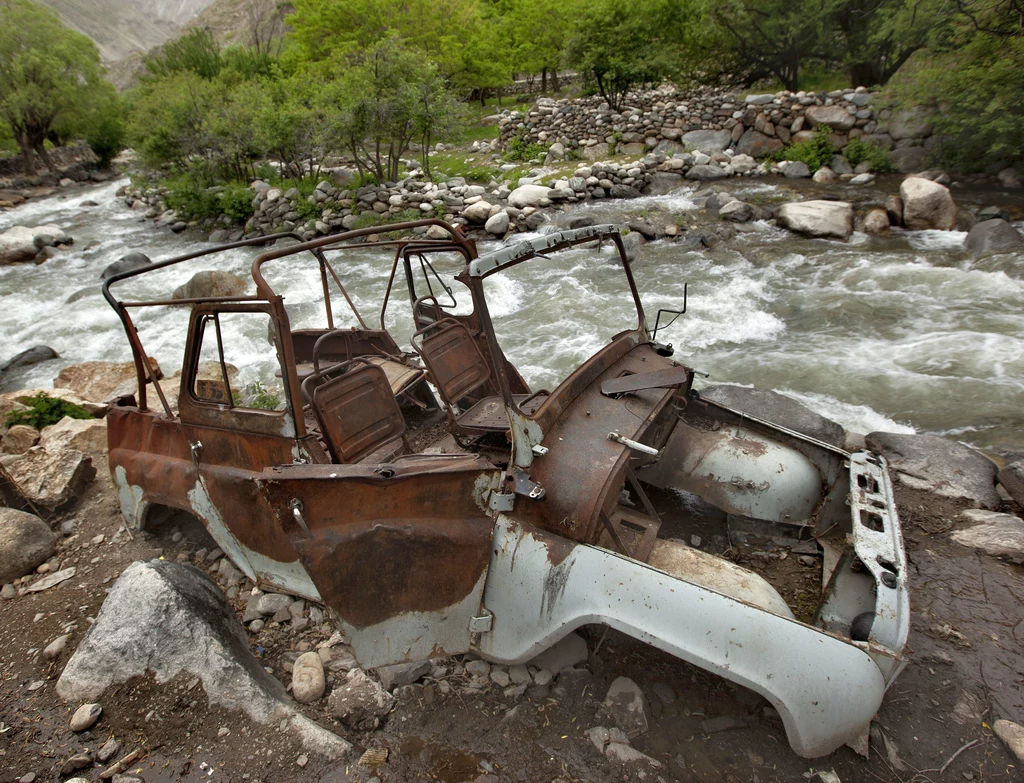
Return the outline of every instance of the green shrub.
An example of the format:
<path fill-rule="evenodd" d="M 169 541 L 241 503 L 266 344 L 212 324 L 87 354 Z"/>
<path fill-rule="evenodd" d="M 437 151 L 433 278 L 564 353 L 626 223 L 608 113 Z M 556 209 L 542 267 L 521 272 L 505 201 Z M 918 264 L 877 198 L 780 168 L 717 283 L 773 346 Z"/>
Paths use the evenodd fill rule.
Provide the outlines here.
<path fill-rule="evenodd" d="M 535 143 L 527 143 L 524 135 L 519 135 L 509 140 L 508 150 L 505 155 L 506 160 L 513 161 L 527 161 L 537 157 L 542 157 L 547 154 L 547 149 L 544 145 Z"/>
<path fill-rule="evenodd" d="M 804 162 L 812 173 L 824 166 L 829 165 L 835 152 L 831 140 L 831 128 L 826 125 L 820 125 L 812 138 L 785 147 L 777 157 L 773 156 L 774 159 Z"/>
<path fill-rule="evenodd" d="M 5 422 L 8 427 L 18 425 L 25 425 L 33 427 L 38 430 L 57 423 L 65 417 L 76 419 L 88 419 L 92 418 L 91 414 L 79 405 L 57 398 L 50 397 L 41 392 L 31 397 L 24 398 L 19 401 L 27 406 L 29 410 L 22 411 L 18 410 L 8 413 Z"/>
<path fill-rule="evenodd" d="M 252 205 L 254 196 L 253 192 L 243 185 L 232 184 L 225 187 L 219 198 L 221 211 L 235 223 L 244 223 L 255 214 Z"/>
<path fill-rule="evenodd" d="M 895 168 L 891 161 L 887 150 L 871 142 L 865 142 L 859 138 L 854 138 L 848 144 L 844 151 L 844 155 L 850 164 L 855 167 L 864 161 L 868 162 L 871 171 L 877 173 L 893 173 Z"/>
<path fill-rule="evenodd" d="M 280 404 L 280 398 L 274 394 L 261 382 L 257 380 L 247 385 L 244 391 L 233 395 L 233 402 L 236 407 L 243 407 L 255 409 L 276 410 Z"/>
<path fill-rule="evenodd" d="M 215 218 L 221 214 L 218 192 L 208 190 L 209 185 L 208 180 L 190 172 L 170 180 L 167 184 L 166 202 L 178 215 L 188 220 L 198 220 L 206 218 Z"/>

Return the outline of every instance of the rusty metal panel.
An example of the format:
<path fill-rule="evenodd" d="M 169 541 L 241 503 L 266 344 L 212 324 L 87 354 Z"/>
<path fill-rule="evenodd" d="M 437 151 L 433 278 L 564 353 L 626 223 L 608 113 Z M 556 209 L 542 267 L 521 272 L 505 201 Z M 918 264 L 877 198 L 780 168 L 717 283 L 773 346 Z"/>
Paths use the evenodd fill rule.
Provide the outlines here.
<path fill-rule="evenodd" d="M 312 406 L 333 457 L 340 462 L 354 462 L 385 444 L 402 436 L 405 431 L 405 421 L 393 394 L 386 374 L 380 367 L 369 364 L 352 365 L 344 374 L 327 380 L 315 388 L 312 394 Z"/>
<path fill-rule="evenodd" d="M 428 328 L 418 344 L 414 343 L 429 371 L 431 379 L 445 400 L 452 405 L 487 383 L 492 375 L 489 367 L 465 325 L 453 320 L 446 319 Z"/>

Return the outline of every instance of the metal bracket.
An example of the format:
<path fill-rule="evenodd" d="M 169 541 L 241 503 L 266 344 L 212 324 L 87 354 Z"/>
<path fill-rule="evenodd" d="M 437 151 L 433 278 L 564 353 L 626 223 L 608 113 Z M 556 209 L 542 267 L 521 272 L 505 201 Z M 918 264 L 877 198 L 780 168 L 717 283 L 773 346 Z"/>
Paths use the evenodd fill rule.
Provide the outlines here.
<path fill-rule="evenodd" d="M 517 468 L 512 468 L 508 475 L 514 480 L 513 489 L 514 493 L 528 498 L 532 500 L 544 500 L 546 493 L 545 487 L 531 480 L 528 474 Z"/>
<path fill-rule="evenodd" d="M 504 493 L 493 491 L 490 494 L 488 502 L 489 507 L 492 511 L 503 512 L 511 512 L 514 507 L 515 493 Z"/>
<path fill-rule="evenodd" d="M 482 614 L 470 618 L 469 629 L 471 633 L 484 633 L 489 632 L 492 628 L 493 615 L 485 609 L 482 609 Z"/>
<path fill-rule="evenodd" d="M 548 447 L 538 444 L 532 445 L 532 451 L 535 456 L 545 456 L 549 451 Z"/>

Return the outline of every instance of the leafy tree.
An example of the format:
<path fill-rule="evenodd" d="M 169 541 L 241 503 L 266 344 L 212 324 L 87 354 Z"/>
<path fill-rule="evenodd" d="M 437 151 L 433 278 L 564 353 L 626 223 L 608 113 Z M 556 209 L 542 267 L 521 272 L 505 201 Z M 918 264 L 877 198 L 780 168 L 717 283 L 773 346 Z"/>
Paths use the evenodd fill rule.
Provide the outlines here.
<path fill-rule="evenodd" d="M 184 35 L 163 45 L 158 52 L 145 58 L 144 65 L 149 74 L 153 76 L 164 77 L 175 73 L 192 72 L 205 79 L 212 79 L 218 75 L 223 64 L 220 47 L 210 29 L 197 29 L 190 31 Z"/>
<path fill-rule="evenodd" d="M 568 39 L 568 33 L 576 16 L 579 4 L 573 0 L 515 0 L 505 14 L 505 20 L 510 32 L 515 38 L 512 51 L 517 70 L 542 74 L 541 91 L 547 92 L 547 74 L 551 73 L 554 91 L 558 90 L 557 72 L 562 63 Z"/>
<path fill-rule="evenodd" d="M 33 176 L 36 172 L 33 149 L 50 171 L 55 168 L 44 146 L 44 142 L 60 123 L 71 123 L 89 112 L 95 93 L 102 81 L 102 70 L 96 48 L 87 37 L 64 27 L 54 12 L 26 0 L 3 0 L 0 4 L 0 116 L 8 125 L 22 152 L 26 174 Z"/>

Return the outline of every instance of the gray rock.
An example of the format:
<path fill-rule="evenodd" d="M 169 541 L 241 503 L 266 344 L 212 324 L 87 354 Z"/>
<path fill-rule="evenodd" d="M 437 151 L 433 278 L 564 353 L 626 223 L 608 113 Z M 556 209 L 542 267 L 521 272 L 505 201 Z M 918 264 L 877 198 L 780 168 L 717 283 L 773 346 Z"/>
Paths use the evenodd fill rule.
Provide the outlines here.
<path fill-rule="evenodd" d="M 503 669 L 493 668 L 489 675 L 492 682 L 503 688 L 509 686 L 511 682 L 511 678 L 507 671 Z"/>
<path fill-rule="evenodd" d="M 924 167 L 927 157 L 927 151 L 922 147 L 907 147 L 905 148 L 897 149 L 890 152 L 890 160 L 895 169 L 900 173 L 905 174 L 911 174 L 919 171 Z"/>
<path fill-rule="evenodd" d="M 751 205 L 741 201 L 733 200 L 722 207 L 719 211 L 719 219 L 740 223 L 747 222 L 754 219 L 755 215 L 754 209 Z"/>
<path fill-rule="evenodd" d="M 624 677 L 618 677 L 612 683 L 598 712 L 598 718 L 606 718 L 631 738 L 644 734 L 649 730 L 650 709 L 647 699 L 637 684 L 631 679 Z"/>
<path fill-rule="evenodd" d="M 570 229 L 574 229 L 591 226 L 596 224 L 596 220 L 593 216 L 587 215 L 571 215 L 566 222 L 566 227 Z"/>
<path fill-rule="evenodd" d="M 890 227 L 890 222 L 888 214 L 886 210 L 881 208 L 876 208 L 869 211 L 864 219 L 863 226 L 864 233 L 875 235 L 879 235 L 888 234 Z"/>
<path fill-rule="evenodd" d="M 60 358 L 58 354 L 50 347 L 43 345 L 38 345 L 21 352 L 0 366 L 0 376 L 21 369 L 49 360 Z"/>
<path fill-rule="evenodd" d="M 395 698 L 359 669 L 353 669 L 349 674 L 346 682 L 335 687 L 328 700 L 328 709 L 332 716 L 341 720 L 343 724 L 350 728 L 369 731 L 378 727 L 382 718 L 386 716 L 394 706 L 396 702 Z"/>
<path fill-rule="evenodd" d="M 186 299 L 216 297 L 231 297 L 243 295 L 248 288 L 248 284 L 238 276 L 227 272 L 214 270 L 196 273 L 187 283 L 175 289 L 172 295 L 172 299 Z"/>
<path fill-rule="evenodd" d="M 932 435 L 920 435 L 873 432 L 866 436 L 867 447 L 882 454 L 889 462 L 890 469 L 902 484 L 946 497 L 968 499 L 976 508 L 997 508 L 1001 502 L 995 487 L 997 468 L 990 460 L 966 446 Z"/>
<path fill-rule="evenodd" d="M 757 158 L 779 151 L 784 147 L 783 143 L 778 138 L 767 136 L 749 127 L 743 134 L 738 142 L 735 150 L 737 154 L 742 154 Z"/>
<path fill-rule="evenodd" d="M 821 184 L 833 184 L 837 179 L 836 172 L 828 166 L 823 166 L 814 173 L 812 178 L 814 182 Z"/>
<path fill-rule="evenodd" d="M 727 130 L 695 130 L 682 134 L 681 141 L 686 148 L 699 151 L 708 154 L 725 150 L 731 142 L 731 132 Z"/>
<path fill-rule="evenodd" d="M 932 129 L 930 118 L 931 113 L 922 107 L 896 111 L 889 122 L 888 135 L 896 141 L 907 139 L 921 138 L 931 135 Z"/>
<path fill-rule="evenodd" d="M 997 218 L 978 223 L 970 229 L 964 243 L 965 249 L 977 258 L 998 254 L 1019 251 L 1024 245 L 1024 240 L 1013 226 L 1005 220 Z"/>
<path fill-rule="evenodd" d="M 43 651 L 43 658 L 47 660 L 56 660 L 64 650 L 69 639 L 69 635 L 65 634 L 56 638 L 45 647 Z"/>
<path fill-rule="evenodd" d="M 160 683 L 186 673 L 200 679 L 211 703 L 227 709 L 242 711 L 260 724 L 285 724 L 308 748 L 333 758 L 349 753 L 353 746 L 300 714 L 286 696 L 283 686 L 263 668 L 262 663 L 253 655 L 244 631 L 213 581 L 196 568 L 160 560 L 133 563 L 122 574 L 109 593 L 96 620 L 69 661 L 57 683 L 57 694 L 66 701 L 95 700 L 110 686 L 152 672 Z"/>
<path fill-rule="evenodd" d="M 504 235 L 508 230 L 510 222 L 510 217 L 504 210 L 493 215 L 486 220 L 484 227 L 487 232 L 499 236 Z"/>
<path fill-rule="evenodd" d="M 17 590 L 12 583 L 5 583 L 0 590 L 0 597 L 6 600 L 13 600 L 17 595 Z"/>
<path fill-rule="evenodd" d="M 810 170 L 806 163 L 799 161 L 791 161 L 784 171 L 784 176 L 787 178 L 809 178 L 811 174 Z"/>
<path fill-rule="evenodd" d="M 849 180 L 849 184 L 855 186 L 860 186 L 870 184 L 876 179 L 874 174 L 865 172 L 858 174 Z"/>
<path fill-rule="evenodd" d="M 638 232 L 634 231 L 622 236 L 622 243 L 628 260 L 632 262 L 636 260 L 638 256 L 638 252 L 645 242 L 643 235 Z"/>
<path fill-rule="evenodd" d="M 997 721 L 992 725 L 996 734 L 1006 745 L 1016 758 L 1019 763 L 1024 764 L 1024 728 L 1018 724 L 1008 720 L 1003 719 Z"/>
<path fill-rule="evenodd" d="M 35 428 L 27 425 L 13 425 L 3 435 L 0 444 L 0 452 L 7 454 L 23 454 L 39 442 L 40 434 Z"/>
<path fill-rule="evenodd" d="M 117 274 L 151 265 L 153 261 L 146 255 L 139 252 L 131 252 L 105 267 L 101 274 L 101 279 L 105 280 Z"/>
<path fill-rule="evenodd" d="M 283 610 L 287 611 L 293 600 L 291 596 L 273 593 L 265 593 L 257 598 L 255 609 L 258 614 L 262 616 L 272 616 Z"/>
<path fill-rule="evenodd" d="M 571 633 L 543 652 L 536 656 L 529 662 L 529 666 L 555 673 L 587 662 L 589 654 L 585 640 L 579 634 Z"/>
<path fill-rule="evenodd" d="M 413 684 L 431 672 L 432 666 L 430 660 L 398 664 L 377 668 L 375 672 L 381 682 L 382 687 L 387 691 L 391 691 L 396 687 Z"/>
<path fill-rule="evenodd" d="M 845 157 L 841 155 L 834 155 L 830 164 L 830 168 L 838 175 L 851 175 L 854 173 L 853 169 Z"/>
<path fill-rule="evenodd" d="M 851 236 L 853 229 L 853 208 L 848 202 L 808 201 L 804 202 L 784 204 L 778 211 L 777 221 L 783 228 L 811 237 L 847 239 Z"/>
<path fill-rule="evenodd" d="M 315 702 L 322 697 L 326 686 L 325 674 L 321 658 L 317 652 L 313 651 L 301 654 L 294 664 L 292 672 L 292 694 L 296 701 L 303 704 Z"/>
<path fill-rule="evenodd" d="M 903 201 L 899 196 L 891 195 L 886 198 L 885 210 L 889 218 L 890 225 L 899 226 L 903 226 Z"/>
<path fill-rule="evenodd" d="M 803 434 L 842 449 L 845 443 L 845 430 L 839 424 L 816 413 L 794 399 L 770 390 L 748 388 L 729 385 L 713 385 L 700 391 L 701 397 Z"/>
<path fill-rule="evenodd" d="M 530 206 L 538 206 L 541 200 L 547 198 L 550 189 L 544 186 L 536 185 L 523 185 L 512 190 L 508 198 L 508 204 L 513 207 L 520 209 Z"/>
<path fill-rule="evenodd" d="M 120 743 L 114 737 L 110 737 L 96 752 L 96 758 L 99 763 L 104 764 L 110 761 L 120 749 Z"/>
<path fill-rule="evenodd" d="M 1009 463 L 1002 468 L 998 475 L 998 481 L 1015 501 L 1019 504 L 1024 505 L 1024 460 Z"/>
<path fill-rule="evenodd" d="M 41 564 L 54 555 L 57 537 L 43 520 L 32 514 L 8 508 L 0 508 L 0 584 L 5 584 L 28 574 Z"/>
<path fill-rule="evenodd" d="M 711 193 L 707 198 L 704 206 L 709 215 L 718 216 L 722 208 L 728 204 L 739 200 L 728 191 L 716 192 Z"/>
<path fill-rule="evenodd" d="M 1024 522 L 1016 515 L 973 509 L 962 512 L 961 516 L 977 524 L 969 528 L 954 531 L 951 536 L 953 540 L 965 546 L 977 549 L 994 557 L 1002 558 L 1018 564 L 1024 563 Z"/>
<path fill-rule="evenodd" d="M 753 94 L 751 95 L 747 95 L 744 102 L 751 105 L 765 105 L 773 102 L 774 98 L 774 94 Z"/>
<path fill-rule="evenodd" d="M 491 668 L 489 663 L 482 660 L 471 660 L 466 663 L 465 668 L 466 672 L 471 676 L 484 678 L 488 677 Z"/>
<path fill-rule="evenodd" d="M 956 227 L 957 208 L 947 187 L 923 178 L 915 177 L 907 177 L 900 185 L 900 196 L 904 203 L 903 222 L 908 230 L 952 230 Z"/>
<path fill-rule="evenodd" d="M 614 184 L 609 191 L 609 197 L 613 199 L 630 199 L 639 197 L 641 195 L 639 190 L 631 186 L 618 184 Z"/>
<path fill-rule="evenodd" d="M 658 761 L 627 744 L 613 741 L 608 743 L 605 749 L 605 754 L 608 759 L 612 761 L 624 764 L 644 763 L 656 768 L 661 768 L 663 765 Z"/>
<path fill-rule="evenodd" d="M 716 165 L 701 164 L 691 167 L 684 177 L 689 180 L 704 181 L 722 179 L 729 176 L 727 172 L 722 168 Z"/>
<path fill-rule="evenodd" d="M 70 567 L 56 572 L 48 574 L 37 580 L 24 590 L 29 593 L 41 592 L 49 589 L 75 576 L 77 572 L 77 567 Z"/>
<path fill-rule="evenodd" d="M 463 210 L 462 215 L 465 219 L 473 223 L 485 224 L 489 217 L 492 209 L 492 205 L 485 201 L 479 201 L 468 206 Z"/>
<path fill-rule="evenodd" d="M 805 111 L 805 116 L 812 129 L 822 125 L 827 125 L 835 132 L 844 132 L 853 128 L 856 122 L 856 116 L 850 114 L 841 106 L 834 105 L 832 106 L 816 106 L 810 107 Z"/>
<path fill-rule="evenodd" d="M 72 731 L 77 732 L 85 731 L 94 725 L 98 720 L 102 713 L 102 706 L 98 703 L 87 703 L 79 707 L 72 716 L 70 723 L 70 727 Z"/>

